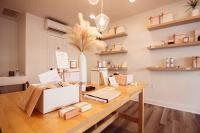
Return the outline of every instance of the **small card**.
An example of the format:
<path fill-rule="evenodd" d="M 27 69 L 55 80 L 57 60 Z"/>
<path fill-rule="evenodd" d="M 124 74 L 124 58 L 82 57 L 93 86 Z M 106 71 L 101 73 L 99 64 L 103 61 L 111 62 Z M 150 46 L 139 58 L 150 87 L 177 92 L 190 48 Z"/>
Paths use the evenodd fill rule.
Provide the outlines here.
<path fill-rule="evenodd" d="M 61 79 L 58 73 L 57 69 L 53 69 L 53 70 L 43 73 L 39 75 L 38 76 L 41 83 L 44 84 L 52 82 L 57 82 L 61 81 Z"/>

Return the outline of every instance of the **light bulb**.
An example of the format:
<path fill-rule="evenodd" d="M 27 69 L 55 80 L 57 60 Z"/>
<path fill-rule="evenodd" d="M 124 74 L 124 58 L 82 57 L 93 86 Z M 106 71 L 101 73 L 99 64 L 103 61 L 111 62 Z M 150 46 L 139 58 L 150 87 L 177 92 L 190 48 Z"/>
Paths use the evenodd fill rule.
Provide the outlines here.
<path fill-rule="evenodd" d="M 96 18 L 94 14 L 90 14 L 89 18 L 90 16 L 90 19 L 95 19 Z"/>
<path fill-rule="evenodd" d="M 97 5 L 99 1 L 100 0 L 88 0 L 90 4 L 95 5 Z"/>
<path fill-rule="evenodd" d="M 129 0 L 130 3 L 132 3 L 136 1 L 137 0 Z"/>

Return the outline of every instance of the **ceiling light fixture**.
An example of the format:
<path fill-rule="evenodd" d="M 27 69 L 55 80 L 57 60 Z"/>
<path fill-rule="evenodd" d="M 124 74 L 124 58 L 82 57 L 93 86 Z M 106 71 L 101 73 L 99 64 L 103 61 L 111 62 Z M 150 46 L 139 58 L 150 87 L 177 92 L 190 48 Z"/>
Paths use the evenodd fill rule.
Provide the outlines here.
<path fill-rule="evenodd" d="M 100 0 L 88 0 L 90 4 L 95 5 L 97 5 L 99 1 Z"/>
<path fill-rule="evenodd" d="M 132 3 L 136 1 L 137 0 L 129 0 L 130 3 Z"/>
<path fill-rule="evenodd" d="M 101 13 L 100 14 L 96 16 L 95 21 L 97 28 L 100 32 L 104 31 L 104 29 L 105 31 L 108 25 L 110 20 L 108 16 L 103 13 L 103 0 L 101 0 Z"/>

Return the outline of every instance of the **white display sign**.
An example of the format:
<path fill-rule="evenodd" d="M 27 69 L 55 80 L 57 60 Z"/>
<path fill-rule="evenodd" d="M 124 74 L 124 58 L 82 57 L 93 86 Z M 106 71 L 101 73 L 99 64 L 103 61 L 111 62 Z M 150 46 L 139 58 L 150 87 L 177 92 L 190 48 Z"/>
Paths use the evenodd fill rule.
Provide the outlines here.
<path fill-rule="evenodd" d="M 68 56 L 66 52 L 64 52 L 56 51 L 56 56 L 57 64 L 57 68 L 62 69 L 69 69 L 69 65 Z"/>

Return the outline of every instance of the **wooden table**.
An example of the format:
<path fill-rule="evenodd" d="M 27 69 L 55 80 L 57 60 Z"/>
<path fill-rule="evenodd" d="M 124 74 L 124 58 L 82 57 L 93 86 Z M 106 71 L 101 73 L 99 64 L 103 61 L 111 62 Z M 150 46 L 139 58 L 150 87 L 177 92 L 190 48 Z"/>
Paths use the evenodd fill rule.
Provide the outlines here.
<path fill-rule="evenodd" d="M 19 92 L 7 94 L 0 95 L 0 127 L 3 133 L 68 133 L 66 132 L 72 133 L 76 133 L 83 132 L 92 127 L 95 127 L 93 132 L 100 132 L 110 124 L 117 118 L 120 116 L 128 120 L 138 123 L 138 127 L 139 133 L 144 133 L 144 108 L 143 95 L 143 91 L 144 85 L 139 85 L 135 86 L 117 87 L 121 91 L 121 95 L 117 98 L 108 103 L 103 103 L 96 101 L 88 99 L 84 99 L 82 100 L 92 104 L 93 108 L 89 111 L 85 112 L 80 115 L 69 120 L 64 120 L 58 117 L 58 112 L 56 111 L 43 115 L 36 111 L 34 111 L 32 117 L 28 117 L 28 115 L 21 110 L 17 105 L 17 103 L 23 93 L 24 92 Z M 124 114 L 116 112 L 117 110 L 130 100 L 139 95 L 139 113 L 138 118 L 133 118 Z M 99 122 L 103 120 L 105 122 Z M 93 126 L 97 124 L 99 126 Z"/>

